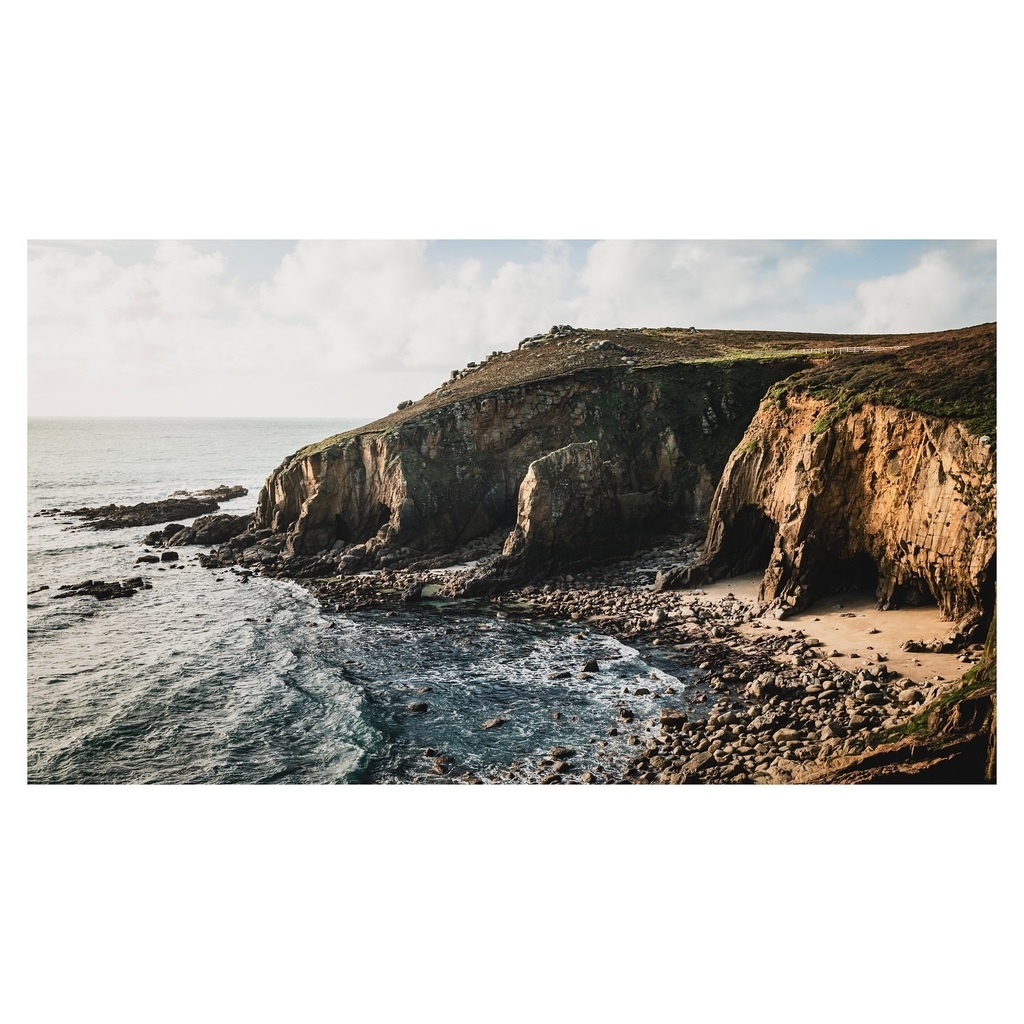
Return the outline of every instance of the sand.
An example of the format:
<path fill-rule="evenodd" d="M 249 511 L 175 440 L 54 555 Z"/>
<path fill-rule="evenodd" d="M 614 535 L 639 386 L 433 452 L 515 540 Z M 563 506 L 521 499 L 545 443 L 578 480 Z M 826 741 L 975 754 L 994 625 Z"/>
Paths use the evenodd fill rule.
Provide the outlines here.
<path fill-rule="evenodd" d="M 874 661 L 876 654 L 882 654 L 889 669 L 916 683 L 948 682 L 961 676 L 970 666 L 957 660 L 956 654 L 908 653 L 900 648 L 906 639 L 926 642 L 946 637 L 955 625 L 941 618 L 935 606 L 883 611 L 876 609 L 873 593 L 839 595 L 822 599 L 803 612 L 780 622 L 769 615 L 739 627 L 742 634 L 753 637 L 765 630 L 794 634 L 798 630 L 808 637 L 814 637 L 822 641 L 824 651 L 837 665 L 852 671 Z M 701 588 L 709 598 L 718 599 L 730 593 L 741 599 L 756 600 L 761 574 L 755 573 L 707 585 Z"/>

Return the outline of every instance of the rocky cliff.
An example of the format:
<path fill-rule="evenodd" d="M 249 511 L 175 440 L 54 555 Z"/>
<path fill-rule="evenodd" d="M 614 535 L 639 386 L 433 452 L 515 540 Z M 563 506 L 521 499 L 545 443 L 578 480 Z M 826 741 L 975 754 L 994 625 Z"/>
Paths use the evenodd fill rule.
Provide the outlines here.
<path fill-rule="evenodd" d="M 671 587 L 756 570 L 764 572 L 759 597 L 781 615 L 799 610 L 819 596 L 848 588 L 875 587 L 881 608 L 934 601 L 947 618 L 975 627 L 993 607 L 996 563 L 996 463 L 994 446 L 995 332 L 993 328 L 962 332 L 928 348 L 857 356 L 801 374 L 770 391 L 725 468 L 713 500 L 704 555 L 696 567 L 663 574 L 658 586 Z"/>
<path fill-rule="evenodd" d="M 536 347 L 563 348 L 562 360 L 542 364 L 547 372 L 517 382 L 515 374 L 491 376 L 497 386 L 490 389 L 485 372 L 477 375 L 480 386 L 462 395 L 441 393 L 404 408 L 401 414 L 297 452 L 270 476 L 259 497 L 255 526 L 285 538 L 285 554 L 304 555 L 328 551 L 341 558 L 354 547 L 359 557 L 380 565 L 409 552 L 449 551 L 496 530 L 510 531 L 516 523 L 521 486 L 532 464 L 569 445 L 597 443 L 606 487 L 615 497 L 614 519 L 630 535 L 653 525 L 673 526 L 687 516 L 705 515 L 721 471 L 768 386 L 810 362 L 797 352 L 774 358 L 741 358 L 700 361 L 666 360 L 663 352 L 650 353 L 639 331 L 629 348 L 605 339 L 544 338 Z M 504 357 L 515 366 L 530 365 L 534 353 L 529 349 Z M 571 548 L 565 523 L 558 534 L 564 542 L 548 548 L 552 557 Z"/>
<path fill-rule="evenodd" d="M 628 547 L 648 530 L 671 531 L 707 515 L 707 539 L 698 563 L 659 572 L 656 591 L 757 570 L 763 573 L 758 600 L 782 617 L 829 593 L 871 586 L 883 608 L 930 600 L 957 626 L 950 642 L 978 639 L 994 617 L 996 576 L 995 324 L 927 336 L 848 337 L 682 330 L 583 332 L 561 326 L 453 374 L 441 388 L 375 423 L 309 446 L 289 458 L 266 480 L 253 524 L 198 520 L 186 535 L 222 545 L 199 559 L 209 565 L 239 564 L 282 576 L 320 578 L 321 598 L 340 611 L 374 600 L 373 583 L 352 573 L 377 566 L 403 600 L 418 600 L 426 584 L 414 578 L 426 567 L 482 556 L 466 544 L 486 537 L 492 557 L 472 571 L 450 574 L 431 589 L 446 596 L 480 594 Z M 788 756 L 786 778 L 806 782 L 993 781 L 995 777 L 995 633 L 992 627 L 989 666 L 906 724 L 894 704 L 889 718 L 872 717 L 887 696 L 823 661 L 784 692 L 791 711 L 769 696 L 771 728 L 764 722 L 749 745 L 770 761 L 765 733 L 815 759 L 806 769 Z M 810 703 L 841 693 L 854 712 L 827 736 Z M 713 781 L 745 775 L 709 745 L 726 740 L 706 737 L 700 753 Z M 647 617 L 653 629 L 666 620 L 660 606 Z M 594 613 L 576 601 L 574 618 Z M 666 599 L 644 586 L 643 600 Z"/>

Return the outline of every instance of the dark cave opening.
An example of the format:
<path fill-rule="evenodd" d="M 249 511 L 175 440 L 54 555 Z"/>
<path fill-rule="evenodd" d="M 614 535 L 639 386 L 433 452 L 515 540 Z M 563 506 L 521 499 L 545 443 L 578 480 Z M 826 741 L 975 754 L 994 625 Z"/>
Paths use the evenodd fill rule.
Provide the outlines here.
<path fill-rule="evenodd" d="M 377 508 L 375 516 L 367 517 L 365 529 L 359 530 L 358 525 L 354 528 L 349 521 L 340 512 L 334 515 L 334 542 L 340 541 L 347 545 L 362 543 L 376 535 L 379 531 L 391 519 L 391 509 L 381 503 Z"/>
<path fill-rule="evenodd" d="M 878 569 L 875 560 L 865 552 L 858 552 L 848 558 L 834 559 L 827 563 L 821 575 L 822 589 L 827 592 L 836 593 L 859 591 L 877 591 L 878 583 Z"/>
<path fill-rule="evenodd" d="M 777 525 L 756 505 L 746 505 L 737 512 L 728 535 L 728 551 L 726 557 L 731 575 L 739 575 L 749 572 L 764 572 L 769 565 L 777 536 Z"/>
<path fill-rule="evenodd" d="M 335 542 L 340 541 L 346 544 L 351 542 L 352 533 L 351 529 L 341 514 L 335 514 Z"/>

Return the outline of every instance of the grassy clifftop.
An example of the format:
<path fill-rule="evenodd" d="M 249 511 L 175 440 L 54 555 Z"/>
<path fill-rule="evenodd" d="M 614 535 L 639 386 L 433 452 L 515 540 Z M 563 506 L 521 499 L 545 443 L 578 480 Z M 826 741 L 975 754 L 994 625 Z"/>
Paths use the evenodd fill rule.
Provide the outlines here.
<path fill-rule="evenodd" d="M 423 397 L 367 425 L 321 441 L 304 450 L 307 455 L 356 434 L 384 431 L 424 413 L 509 388 L 550 380 L 590 370 L 619 368 L 624 375 L 648 368 L 683 363 L 711 365 L 738 361 L 780 361 L 802 356 L 821 363 L 800 386 L 848 391 L 853 395 L 868 393 L 915 409 L 926 403 L 935 408 L 947 402 L 940 415 L 958 415 L 988 425 L 994 430 L 994 382 L 989 400 L 984 381 L 994 381 L 995 324 L 961 330 L 911 335 L 880 335 L 818 334 L 776 331 L 742 331 L 669 328 L 595 330 L 562 326 L 521 341 L 513 351 L 493 353 L 466 367 L 451 371 L 450 378 Z M 909 371 L 933 381 L 918 394 L 901 394 L 900 386 Z M 985 349 L 991 339 L 991 369 L 972 367 L 972 349 Z M 983 364 L 988 355 L 978 356 Z"/>
<path fill-rule="evenodd" d="M 945 418 L 962 419 L 975 435 L 996 437 L 996 324 L 990 324 L 932 335 L 908 336 L 901 346 L 889 350 L 835 356 L 773 387 L 768 394 L 782 405 L 787 394 L 801 392 L 831 402 L 832 408 L 814 427 L 816 433 L 828 428 L 831 423 L 869 401 Z"/>

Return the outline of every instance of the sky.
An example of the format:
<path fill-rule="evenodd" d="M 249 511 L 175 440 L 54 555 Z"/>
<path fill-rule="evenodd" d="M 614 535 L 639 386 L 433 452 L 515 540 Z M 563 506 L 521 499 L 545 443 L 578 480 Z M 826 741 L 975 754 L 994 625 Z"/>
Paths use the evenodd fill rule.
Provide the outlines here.
<path fill-rule="evenodd" d="M 962 240 L 788 241 L 264 240 L 41 240 L 28 243 L 28 412 L 30 416 L 248 416 L 376 418 L 439 387 L 454 370 L 560 323 L 586 328 L 689 326 L 843 333 L 925 332 L 996 320 L 996 242 Z"/>

